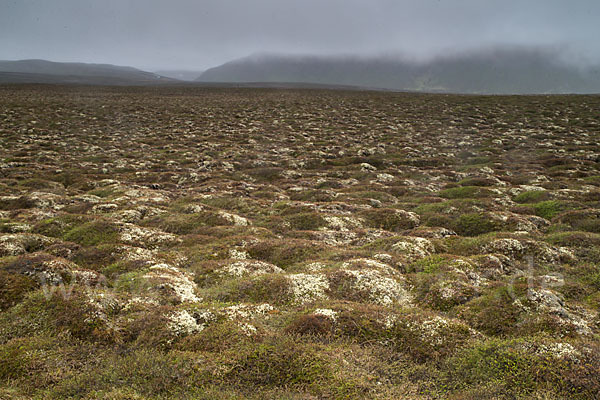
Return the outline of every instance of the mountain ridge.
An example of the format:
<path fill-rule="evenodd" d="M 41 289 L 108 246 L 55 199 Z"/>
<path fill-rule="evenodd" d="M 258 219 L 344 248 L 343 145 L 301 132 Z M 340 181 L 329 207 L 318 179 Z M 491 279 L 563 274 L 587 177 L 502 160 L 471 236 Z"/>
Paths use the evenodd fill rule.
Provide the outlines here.
<path fill-rule="evenodd" d="M 453 93 L 488 94 L 535 94 L 600 93 L 600 75 L 598 67 L 580 67 L 568 64 L 551 51 L 521 48 L 517 49 L 491 49 L 434 58 L 428 61 L 418 61 L 389 56 L 376 57 L 258 54 L 234 60 L 207 70 L 197 78 L 196 82 L 289 82 L 359 86 L 395 90 Z"/>
<path fill-rule="evenodd" d="M 0 60 L 0 83 L 67 83 L 90 84 L 114 84 L 118 85 L 137 84 L 148 84 L 172 82 L 178 82 L 174 79 L 169 78 L 153 73 L 127 66 L 120 66 L 109 64 L 98 64 L 75 62 L 57 62 L 39 59 L 14 60 Z"/>

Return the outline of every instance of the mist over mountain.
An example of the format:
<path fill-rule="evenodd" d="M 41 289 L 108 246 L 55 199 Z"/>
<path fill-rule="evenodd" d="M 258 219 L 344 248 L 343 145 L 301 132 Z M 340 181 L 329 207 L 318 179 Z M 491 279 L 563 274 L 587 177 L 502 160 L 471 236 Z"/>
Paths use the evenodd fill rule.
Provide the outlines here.
<path fill-rule="evenodd" d="M 199 73 L 192 70 L 166 70 L 153 73 L 130 67 L 104 64 L 68 63 L 39 60 L 0 61 L 0 83 L 33 83 L 123 85 L 146 85 L 171 83 L 188 84 L 195 79 L 195 84 L 214 85 L 276 86 L 317 87 L 340 86 L 344 87 L 450 93 L 505 94 L 600 93 L 600 67 L 568 62 L 560 52 L 537 48 L 488 48 L 488 49 L 441 56 L 426 61 L 390 56 L 307 56 L 272 54 L 259 54 L 235 60 Z"/>
<path fill-rule="evenodd" d="M 558 93 L 600 93 L 600 68 L 570 64 L 562 59 L 559 53 L 537 48 L 495 48 L 434 58 L 428 61 L 415 61 L 398 57 L 310 56 L 259 54 L 232 61 L 204 72 L 196 81 L 205 82 L 291 82 L 359 86 L 397 90 L 466 93 L 523 94 Z"/>
<path fill-rule="evenodd" d="M 33 59 L 31 60 L 7 61 L 0 61 L 0 82 L 5 83 L 70 83 L 115 85 L 167 83 L 174 80 L 154 73 L 143 71 L 132 67 L 103 64 L 69 63 Z"/>

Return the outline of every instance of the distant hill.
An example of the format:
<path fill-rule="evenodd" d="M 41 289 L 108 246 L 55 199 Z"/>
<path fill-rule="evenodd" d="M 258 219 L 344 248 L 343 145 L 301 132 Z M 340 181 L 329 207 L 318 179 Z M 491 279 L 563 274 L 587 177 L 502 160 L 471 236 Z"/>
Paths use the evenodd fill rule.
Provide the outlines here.
<path fill-rule="evenodd" d="M 157 74 L 140 70 L 130 67 L 118 66 L 107 64 L 67 63 L 38 60 L 21 60 L 17 61 L 0 61 L 0 83 L 67 83 L 121 85 L 134 84 L 149 84 L 174 82 L 174 80 Z"/>
<path fill-rule="evenodd" d="M 600 93 L 600 68 L 586 68 L 569 65 L 561 61 L 557 54 L 536 49 L 494 49 L 438 58 L 425 62 L 409 61 L 391 57 L 350 57 L 256 55 L 236 60 L 208 70 L 201 74 L 197 81 L 202 82 L 287 82 L 342 85 L 401 90 L 437 92 L 515 94 L 537 93 Z"/>

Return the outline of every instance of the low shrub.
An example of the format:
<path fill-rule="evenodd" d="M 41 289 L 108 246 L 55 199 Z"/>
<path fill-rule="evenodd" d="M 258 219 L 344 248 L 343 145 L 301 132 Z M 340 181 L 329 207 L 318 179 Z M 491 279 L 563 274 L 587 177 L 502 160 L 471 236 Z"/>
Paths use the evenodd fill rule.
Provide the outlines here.
<path fill-rule="evenodd" d="M 234 366 L 226 374 L 225 379 L 238 384 L 247 385 L 279 387 L 311 387 L 316 391 L 325 381 L 334 380 L 332 368 L 329 362 L 321 356 L 313 345 L 304 345 L 296 342 L 286 336 L 270 339 L 262 343 L 254 344 L 238 354 L 234 362 Z"/>
<path fill-rule="evenodd" d="M 551 219 L 562 211 L 564 210 L 564 206 L 561 202 L 554 200 L 548 200 L 546 201 L 538 202 L 533 205 L 536 215 L 550 220 Z"/>
<path fill-rule="evenodd" d="M 551 196 L 547 191 L 541 190 L 536 190 L 532 191 L 527 191 L 523 192 L 516 196 L 513 200 L 518 203 L 522 204 L 529 203 L 537 203 L 543 201 L 549 200 Z"/>
<path fill-rule="evenodd" d="M 74 242 L 86 246 L 93 246 L 108 243 L 114 243 L 118 241 L 118 230 L 115 225 L 107 221 L 100 221 L 89 222 L 69 230 L 64 236 L 64 240 Z"/>
<path fill-rule="evenodd" d="M 439 193 L 439 196 L 444 198 L 451 199 L 476 198 L 480 198 L 493 196 L 490 190 L 477 186 L 462 186 L 458 187 L 450 188 L 443 190 Z"/>
<path fill-rule="evenodd" d="M 294 201 L 324 202 L 330 202 L 334 200 L 334 196 L 331 192 L 324 190 L 316 189 L 311 190 L 305 190 L 294 192 L 290 194 L 290 199 Z"/>
<path fill-rule="evenodd" d="M 0 311 L 4 311 L 8 308 L 13 306 L 20 302 L 24 297 L 26 293 L 38 287 L 38 283 L 29 277 L 20 274 L 12 273 L 4 270 L 0 270 Z"/>
<path fill-rule="evenodd" d="M 379 209 L 370 209 L 361 213 L 361 215 L 365 220 L 367 225 L 374 228 L 387 230 L 394 232 L 399 232 L 407 229 L 411 229 L 419 225 L 419 219 L 402 210 L 387 208 L 383 208 Z"/>
<path fill-rule="evenodd" d="M 293 265 L 311 258 L 324 251 L 327 247 L 309 241 L 299 240 L 270 240 L 268 241 L 263 241 L 249 247 L 248 252 L 252 258 L 269 262 L 285 269 Z"/>
<path fill-rule="evenodd" d="M 286 331 L 290 333 L 305 335 L 323 336 L 332 334 L 333 324 L 331 318 L 322 315 L 310 314 L 305 314 L 298 316 L 287 326 Z"/>
<path fill-rule="evenodd" d="M 206 289 L 204 293 L 209 298 L 224 302 L 237 302 L 241 301 L 245 302 L 281 304 L 285 304 L 291 301 L 288 280 L 283 276 L 276 274 L 269 274 L 251 278 L 243 278 L 227 281 Z"/>
<path fill-rule="evenodd" d="M 284 219 L 290 224 L 290 228 L 296 230 L 315 230 L 322 227 L 326 226 L 328 224 L 325 220 L 321 215 L 317 213 L 312 212 L 310 213 L 302 213 L 290 215 Z"/>
<path fill-rule="evenodd" d="M 452 223 L 452 228 L 457 234 L 465 236 L 476 236 L 494 231 L 499 228 L 496 222 L 484 214 L 480 213 L 471 213 L 462 215 Z"/>
<path fill-rule="evenodd" d="M 555 356 L 551 353 L 536 353 L 528 349 L 535 348 L 538 344 L 529 340 L 525 341 L 521 340 L 494 340 L 478 343 L 463 350 L 447 361 L 445 365 L 444 381 L 446 386 L 454 390 L 467 387 L 475 387 L 491 383 L 499 383 L 502 388 L 501 392 L 508 398 L 517 398 L 528 397 L 540 390 L 549 390 L 562 398 L 586 399 L 595 398 L 600 389 L 600 382 L 597 378 L 597 374 L 600 368 L 600 360 L 597 353 L 587 353 L 584 360 L 575 359 L 568 357 L 562 358 Z M 539 345 L 544 346 L 543 342 Z"/>

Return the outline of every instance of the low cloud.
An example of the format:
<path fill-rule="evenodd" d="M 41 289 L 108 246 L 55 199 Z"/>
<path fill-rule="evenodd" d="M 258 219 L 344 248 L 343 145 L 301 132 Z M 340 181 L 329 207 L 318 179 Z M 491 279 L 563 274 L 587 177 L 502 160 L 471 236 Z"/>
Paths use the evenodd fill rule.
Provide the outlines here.
<path fill-rule="evenodd" d="M 310 54 L 400 55 L 420 60 L 477 49 L 502 45 L 531 46 L 559 49 L 565 53 L 563 58 L 580 63 L 600 63 L 597 21 L 600 11 L 600 3 L 594 0 L 571 2 L 553 0 L 507 1 L 451 0 L 307 0 L 301 1 L 279 0 L 175 0 L 168 2 L 157 0 L 105 0 L 101 2 L 89 0 L 13 0 L 0 3 L 0 59 L 42 58 L 60 61 L 102 62 L 131 65 L 148 69 L 205 69 L 236 58 L 259 52 Z"/>

